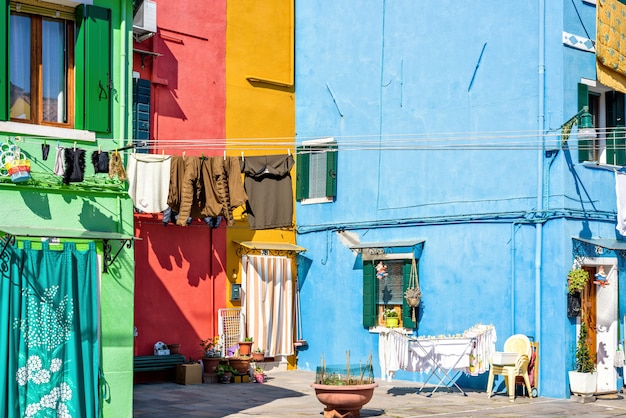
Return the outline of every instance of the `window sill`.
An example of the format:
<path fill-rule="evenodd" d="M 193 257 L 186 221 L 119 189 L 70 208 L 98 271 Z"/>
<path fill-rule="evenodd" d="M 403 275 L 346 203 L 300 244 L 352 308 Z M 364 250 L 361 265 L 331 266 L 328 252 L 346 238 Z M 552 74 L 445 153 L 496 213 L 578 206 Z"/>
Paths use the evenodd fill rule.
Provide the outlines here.
<path fill-rule="evenodd" d="M 408 335 L 413 334 L 413 330 L 401 327 L 392 328 L 388 328 L 383 326 L 377 326 L 373 327 L 369 327 L 369 331 L 371 333 L 377 334 L 389 332 L 391 330 L 395 330 L 399 332 L 404 335 Z"/>
<path fill-rule="evenodd" d="M 586 168 L 594 169 L 598 169 L 610 171 L 616 171 L 624 168 L 624 166 L 614 165 L 609 164 L 599 163 L 595 161 L 586 161 L 581 164 Z"/>
<path fill-rule="evenodd" d="M 55 138 L 70 140 L 91 141 L 95 141 L 96 137 L 94 132 L 89 131 L 55 127 L 50 126 L 36 125 L 14 122 L 8 122 L 0 121 L 0 132 L 15 135 L 25 135 Z"/>
<path fill-rule="evenodd" d="M 333 198 L 323 197 L 319 197 L 321 198 L 309 198 L 303 199 L 299 202 L 303 205 L 315 204 L 328 203 L 333 203 Z"/>

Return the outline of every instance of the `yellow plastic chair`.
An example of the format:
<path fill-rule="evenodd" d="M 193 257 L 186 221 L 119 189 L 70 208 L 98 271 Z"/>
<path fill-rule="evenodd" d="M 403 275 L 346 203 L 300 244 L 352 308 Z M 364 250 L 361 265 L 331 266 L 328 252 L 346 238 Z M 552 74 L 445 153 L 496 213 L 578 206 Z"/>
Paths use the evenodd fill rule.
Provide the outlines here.
<path fill-rule="evenodd" d="M 517 376 L 522 376 L 524 380 L 530 398 L 532 398 L 530 381 L 528 373 L 528 368 L 530 356 L 532 352 L 532 348 L 528 337 L 522 334 L 517 334 L 508 338 L 504 345 L 504 353 L 494 353 L 490 361 L 490 367 L 487 390 L 487 394 L 489 398 L 493 396 L 493 384 L 495 375 L 501 375 L 504 377 L 506 388 L 510 401 L 514 403 L 515 397 L 515 381 Z M 515 361 L 506 360 L 506 358 L 515 358 Z M 516 356 L 511 356 L 510 353 L 516 353 Z"/>

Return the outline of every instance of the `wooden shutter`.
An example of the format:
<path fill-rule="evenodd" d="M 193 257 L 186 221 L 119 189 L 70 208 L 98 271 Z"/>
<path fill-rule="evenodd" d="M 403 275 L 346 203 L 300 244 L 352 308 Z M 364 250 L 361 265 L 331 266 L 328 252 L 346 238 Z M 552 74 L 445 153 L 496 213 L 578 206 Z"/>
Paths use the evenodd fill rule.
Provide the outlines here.
<path fill-rule="evenodd" d="M 373 327 L 377 325 L 376 298 L 377 293 L 375 271 L 372 261 L 363 261 L 363 327 Z"/>
<path fill-rule="evenodd" d="M 624 125 L 625 109 L 625 95 L 620 92 L 610 91 L 606 93 L 606 125 L 610 130 L 606 139 L 606 164 L 622 165 L 626 165 L 626 153 L 624 136 L 625 132 Z"/>
<path fill-rule="evenodd" d="M 412 321 L 412 309 L 409 305 L 407 301 L 404 297 L 404 292 L 408 287 L 410 282 L 411 260 L 405 260 L 403 267 L 403 277 L 402 281 L 403 285 L 402 304 L 402 323 L 404 328 L 417 328 L 417 317 L 419 306 L 416 309 L 415 315 L 416 321 Z"/>
<path fill-rule="evenodd" d="M 336 144 L 335 144 L 328 147 L 327 156 L 327 162 L 326 185 L 326 197 L 336 197 L 337 181 L 337 157 L 338 153 Z"/>
<path fill-rule="evenodd" d="M 0 8 L 0 120 L 5 121 L 9 120 L 10 96 L 9 69 L 8 53 L 9 31 L 9 17 L 10 15 L 8 2 L 4 2 Z"/>
<path fill-rule="evenodd" d="M 76 18 L 78 27 L 76 53 L 76 128 L 102 132 L 111 132 L 111 123 L 112 103 L 111 96 L 113 88 L 112 84 L 111 41 L 111 13 L 110 9 L 89 5 L 80 5 L 77 9 L 77 14 Z"/>
<path fill-rule="evenodd" d="M 309 147 L 296 147 L 296 200 L 301 200 L 309 197 L 309 182 L 310 160 Z"/>
<path fill-rule="evenodd" d="M 589 161 L 593 160 L 593 142 L 588 140 L 582 140 L 578 139 L 578 154 L 579 162 Z M 589 102 L 588 87 L 586 84 L 578 83 L 578 112 L 585 106 L 589 106 Z"/>

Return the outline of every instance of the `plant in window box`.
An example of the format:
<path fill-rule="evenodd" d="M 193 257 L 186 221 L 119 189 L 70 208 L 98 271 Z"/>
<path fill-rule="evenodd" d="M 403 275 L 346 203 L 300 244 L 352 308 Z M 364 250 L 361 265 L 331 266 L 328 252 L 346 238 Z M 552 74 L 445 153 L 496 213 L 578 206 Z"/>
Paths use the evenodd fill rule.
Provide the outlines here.
<path fill-rule="evenodd" d="M 385 322 L 387 327 L 389 328 L 398 327 L 399 321 L 399 316 L 398 312 L 394 309 L 390 308 L 386 308 L 385 311 Z"/>

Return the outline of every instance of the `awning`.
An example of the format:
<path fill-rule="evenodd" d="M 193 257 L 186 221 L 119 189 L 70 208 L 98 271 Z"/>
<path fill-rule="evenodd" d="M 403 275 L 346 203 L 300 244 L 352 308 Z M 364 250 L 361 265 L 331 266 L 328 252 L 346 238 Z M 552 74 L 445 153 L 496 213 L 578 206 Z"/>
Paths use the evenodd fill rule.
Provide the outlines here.
<path fill-rule="evenodd" d="M 266 252 L 267 255 L 292 256 L 302 252 L 306 251 L 306 248 L 294 244 L 282 242 L 273 242 L 251 241 L 232 241 L 239 245 L 238 255 L 242 255 L 247 254 L 253 251 L 261 251 L 262 253 Z"/>
<path fill-rule="evenodd" d="M 571 237 L 575 240 L 588 244 L 600 247 L 611 250 L 620 251 L 626 251 L 626 241 L 619 240 L 615 239 L 605 238 L 594 238 L 590 239 L 577 237 Z"/>
<path fill-rule="evenodd" d="M 364 243 L 352 244 L 349 248 L 363 255 L 362 256 L 363 260 L 402 259 L 411 258 L 415 256 L 416 247 L 424 243 L 426 239 L 414 239 L 416 240 L 382 242 Z"/>
<path fill-rule="evenodd" d="M 132 235 L 113 232 L 108 232 L 84 230 L 79 230 L 59 228 L 38 228 L 22 226 L 6 226 L 0 225 L 0 232 L 3 232 L 7 237 L 5 244 L 1 251 L 0 256 L 2 255 L 8 244 L 15 241 L 15 237 L 26 237 L 47 238 L 53 241 L 61 239 L 65 239 L 76 240 L 80 239 L 89 240 L 103 240 L 103 272 L 107 272 L 109 267 L 115 260 L 124 247 L 132 248 L 132 241 L 141 239 Z M 114 256 L 111 255 L 111 249 L 110 240 L 114 240 L 121 241 L 122 245 Z"/>

